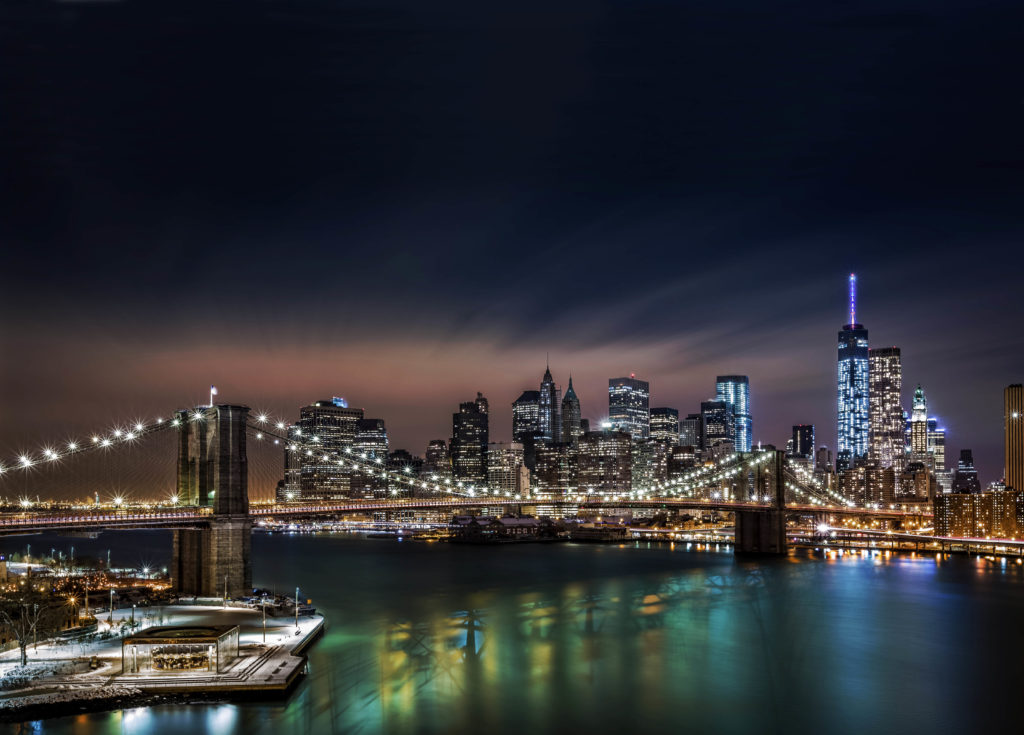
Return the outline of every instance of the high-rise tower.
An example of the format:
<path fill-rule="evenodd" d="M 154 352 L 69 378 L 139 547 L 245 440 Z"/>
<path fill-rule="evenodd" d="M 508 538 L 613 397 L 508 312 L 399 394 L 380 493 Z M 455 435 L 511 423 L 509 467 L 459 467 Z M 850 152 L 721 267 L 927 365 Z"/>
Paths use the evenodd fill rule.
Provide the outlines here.
<path fill-rule="evenodd" d="M 919 383 L 914 394 L 910 424 L 910 454 L 912 460 L 931 464 L 928 452 L 928 426 L 927 403 L 923 389 Z"/>
<path fill-rule="evenodd" d="M 732 407 L 735 448 L 737 451 L 748 452 L 752 450 L 752 422 L 750 410 L 750 390 L 748 377 L 744 375 L 727 375 L 716 377 L 716 400 L 725 402 Z"/>
<path fill-rule="evenodd" d="M 1024 387 L 1020 384 L 1014 384 L 1007 387 L 1004 391 L 1005 460 L 1004 477 L 1006 486 L 1015 490 L 1024 490 Z"/>
<path fill-rule="evenodd" d="M 856 276 L 852 273 L 849 278 L 849 323 L 838 333 L 838 358 L 837 381 L 838 387 L 837 454 L 836 461 L 837 471 L 848 469 L 867 456 L 870 430 L 869 411 L 869 371 L 868 330 L 856 321 Z"/>
<path fill-rule="evenodd" d="M 488 402 L 479 391 L 475 401 L 460 403 L 460 412 L 453 415 L 453 434 L 450 444 L 450 452 L 454 479 L 482 485 L 487 481 L 487 450 L 489 441 Z"/>
<path fill-rule="evenodd" d="M 901 353 L 898 347 L 869 349 L 869 400 L 870 422 L 869 457 L 880 469 L 892 468 L 897 477 L 902 474 L 905 463 L 905 437 L 903 413 L 901 402 L 902 378 Z"/>
<path fill-rule="evenodd" d="M 551 442 L 562 442 L 561 409 L 561 400 L 560 391 L 555 385 L 549 367 L 547 367 L 540 386 L 538 405 L 538 429 L 540 441 Z"/>
<path fill-rule="evenodd" d="M 629 376 L 609 379 L 609 422 L 615 430 L 628 432 L 633 438 L 647 438 L 650 432 L 649 385 L 647 381 L 636 379 L 635 374 Z"/>
<path fill-rule="evenodd" d="M 582 434 L 580 402 L 574 390 L 571 375 L 570 377 L 568 387 L 561 403 L 561 412 L 562 430 L 561 441 L 575 445 Z"/>

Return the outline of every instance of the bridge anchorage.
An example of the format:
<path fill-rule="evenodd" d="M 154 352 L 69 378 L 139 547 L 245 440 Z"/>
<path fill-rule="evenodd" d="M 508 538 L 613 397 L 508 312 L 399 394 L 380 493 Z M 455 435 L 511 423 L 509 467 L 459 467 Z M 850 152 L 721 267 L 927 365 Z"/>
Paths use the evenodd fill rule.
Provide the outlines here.
<path fill-rule="evenodd" d="M 206 528 L 173 530 L 172 582 L 181 595 L 238 597 L 249 593 L 252 589 L 251 540 L 252 519 L 249 513 L 246 432 L 249 408 L 241 405 L 217 405 L 209 407 L 176 412 L 176 418 L 180 422 L 177 469 L 177 496 L 184 505 L 213 508 Z"/>

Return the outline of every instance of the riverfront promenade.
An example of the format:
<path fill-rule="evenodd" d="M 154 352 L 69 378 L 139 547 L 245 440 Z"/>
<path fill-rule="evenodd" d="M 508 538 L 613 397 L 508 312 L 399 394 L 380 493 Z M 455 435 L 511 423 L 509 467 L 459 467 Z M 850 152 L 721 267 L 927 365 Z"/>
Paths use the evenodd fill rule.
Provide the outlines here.
<path fill-rule="evenodd" d="M 220 672 L 198 672 L 179 674 L 154 672 L 123 673 L 120 637 L 84 643 L 40 643 L 37 650 L 29 648 L 28 680 L 24 687 L 0 692 L 0 719 L 20 719 L 21 714 L 48 705 L 58 705 L 58 709 L 74 709 L 74 704 L 95 702 L 105 697 L 146 701 L 154 695 L 239 698 L 254 694 L 265 695 L 286 694 L 305 670 L 307 647 L 323 632 L 324 618 L 319 615 L 298 617 L 298 633 L 294 617 L 267 617 L 265 643 L 262 613 L 246 608 L 192 605 L 174 605 L 161 608 L 136 608 L 135 615 L 141 630 L 158 625 L 191 626 L 238 625 L 240 629 L 238 656 Z M 0 675 L 18 675 L 19 650 L 15 649 L 0 654 Z M 132 610 L 114 611 L 113 626 L 117 630 L 123 620 L 131 619 Z M 107 617 L 100 613 L 100 632 L 110 629 Z M 99 668 L 89 668 L 94 656 Z"/>

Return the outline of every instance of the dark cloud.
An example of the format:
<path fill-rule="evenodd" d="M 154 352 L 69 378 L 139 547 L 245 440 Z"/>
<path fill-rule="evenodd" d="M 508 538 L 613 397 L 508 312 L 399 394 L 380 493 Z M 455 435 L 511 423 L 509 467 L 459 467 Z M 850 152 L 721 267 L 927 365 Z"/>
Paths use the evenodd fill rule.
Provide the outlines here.
<path fill-rule="evenodd" d="M 868 2 L 844 8 L 808 2 L 523 2 L 505 7 L 469 2 L 138 2 L 83 4 L 12 2 L 0 9 L 0 236 L 2 243 L 4 446 L 45 434 L 56 414 L 84 428 L 98 414 L 116 420 L 119 401 L 129 398 L 134 411 L 187 400 L 211 382 L 233 385 L 237 396 L 286 408 L 335 391 L 361 395 L 411 449 L 445 432 L 453 403 L 481 389 L 503 407 L 537 378 L 549 350 L 564 383 L 571 369 L 587 415 L 601 416 L 607 374 L 634 371 L 653 379 L 657 401 L 689 410 L 710 392 L 716 371 L 751 374 L 758 438 L 781 443 L 790 423 L 814 421 L 821 441 L 833 444 L 835 333 L 843 319 L 843 280 L 851 269 L 862 274 L 862 315 L 875 343 L 903 346 L 908 390 L 920 380 L 950 432 L 951 447 L 974 446 L 988 480 L 1000 474 L 1001 387 L 1022 379 L 1019 200 L 1024 192 L 1019 3 Z"/>

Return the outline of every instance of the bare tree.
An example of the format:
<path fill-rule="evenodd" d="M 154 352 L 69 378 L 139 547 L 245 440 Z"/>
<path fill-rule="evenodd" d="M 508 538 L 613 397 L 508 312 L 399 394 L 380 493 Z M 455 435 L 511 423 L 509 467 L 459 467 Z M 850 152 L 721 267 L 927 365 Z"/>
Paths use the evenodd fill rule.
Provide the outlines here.
<path fill-rule="evenodd" d="M 27 651 L 29 645 L 39 638 L 44 638 L 59 629 L 63 604 L 60 600 L 52 596 L 33 592 L 21 592 L 0 598 L 0 624 L 10 630 L 19 644 L 22 666 L 26 665 L 28 660 Z"/>

